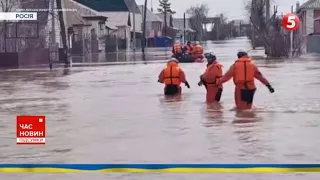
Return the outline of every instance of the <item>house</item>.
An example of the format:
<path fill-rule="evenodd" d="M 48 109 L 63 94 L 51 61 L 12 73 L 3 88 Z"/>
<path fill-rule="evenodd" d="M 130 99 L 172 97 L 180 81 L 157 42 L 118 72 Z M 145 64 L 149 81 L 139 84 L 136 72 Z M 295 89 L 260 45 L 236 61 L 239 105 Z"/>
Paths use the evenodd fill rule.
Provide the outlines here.
<path fill-rule="evenodd" d="M 175 27 L 174 28 L 173 22 L 173 18 L 172 14 L 167 13 L 166 18 L 165 20 L 165 14 L 163 13 L 157 13 L 156 15 L 161 18 L 163 22 L 162 25 L 162 36 L 165 36 L 169 40 L 170 38 L 170 43 L 168 44 L 172 44 L 174 39 L 179 38 L 181 38 L 181 35 L 177 34 L 179 33 L 179 29 Z M 166 29 L 165 27 L 166 25 Z"/>
<path fill-rule="evenodd" d="M 142 34 L 141 26 L 142 20 L 142 16 L 138 6 L 134 0 L 89 0 L 91 1 L 85 0 L 73 0 L 98 12 L 103 16 L 108 17 L 108 22 L 107 20 L 106 25 L 109 29 L 107 30 L 114 29 L 115 33 L 120 40 L 119 48 L 129 49 L 130 42 L 133 38 L 133 23 L 134 25 L 133 19 L 135 19 L 135 31 L 137 40 L 135 45 L 139 46 L 141 43 L 140 39 Z"/>
<path fill-rule="evenodd" d="M 184 19 L 182 18 L 173 18 L 173 26 L 179 30 L 177 34 L 178 37 L 182 37 L 183 39 L 184 31 Z M 188 19 L 187 17 L 185 20 L 185 27 L 186 35 L 185 39 L 186 41 L 190 41 L 194 40 L 195 31 L 191 28 L 190 21 L 189 17 Z"/>
<path fill-rule="evenodd" d="M 162 19 L 147 8 L 146 9 L 146 38 L 150 38 L 162 36 L 162 27 L 163 21 Z M 140 5 L 139 8 L 142 13 L 142 17 L 144 17 L 144 5 Z M 143 22 L 141 25 L 143 30 Z"/>
<path fill-rule="evenodd" d="M 62 3 L 63 8 L 75 11 L 64 11 L 64 21 L 67 34 L 68 44 L 72 54 L 82 55 L 86 55 L 94 53 L 97 53 L 105 48 L 105 42 L 104 40 L 106 32 L 106 27 L 105 25 L 107 20 L 106 16 L 101 15 L 101 13 L 82 4 L 72 0 L 63 0 Z M 51 29 L 51 21 L 48 24 L 49 29 Z M 58 38 L 57 38 L 56 42 L 60 42 Z M 62 42 L 59 46 L 61 47 Z M 59 33 L 55 33 L 58 34 L 59 37 Z"/>
<path fill-rule="evenodd" d="M 316 21 L 318 21 L 320 17 L 320 0 L 310 0 L 308 1 L 300 6 L 299 7 L 299 3 L 297 3 L 297 14 L 299 15 L 301 23 L 300 24 L 300 32 L 304 35 L 308 35 L 312 33 L 320 33 L 320 23 Z"/>
<path fill-rule="evenodd" d="M 296 7 L 296 12 L 300 19 L 300 25 L 298 31 L 298 33 L 304 37 L 304 40 L 306 44 L 306 48 L 304 48 L 303 52 L 315 52 L 320 53 L 320 35 L 319 37 L 320 31 L 320 0 L 309 0 L 300 6 L 298 1 Z"/>

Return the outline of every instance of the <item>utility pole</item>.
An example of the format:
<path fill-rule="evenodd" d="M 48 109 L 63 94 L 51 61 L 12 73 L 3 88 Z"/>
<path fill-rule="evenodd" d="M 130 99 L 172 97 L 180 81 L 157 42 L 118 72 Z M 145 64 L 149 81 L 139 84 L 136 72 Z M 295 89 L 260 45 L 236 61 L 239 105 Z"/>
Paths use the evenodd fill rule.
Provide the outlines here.
<path fill-rule="evenodd" d="M 55 0 L 51 0 L 51 15 L 52 23 L 51 21 L 52 25 L 52 29 L 51 32 L 52 42 L 50 43 L 54 44 L 56 43 L 55 34 L 55 16 L 54 12 Z"/>
<path fill-rule="evenodd" d="M 55 5 L 55 0 L 51 0 L 51 23 L 52 27 L 51 32 L 51 42 L 50 57 L 49 68 L 52 69 L 53 67 L 53 60 L 54 62 L 56 58 L 56 54 L 57 54 L 55 49 L 56 47 L 56 41 L 55 24 L 55 16 L 54 12 L 56 11 L 54 11 Z"/>
<path fill-rule="evenodd" d="M 252 49 L 255 49 L 256 48 L 256 44 L 255 41 L 256 43 L 255 31 L 256 31 L 254 27 L 254 24 L 253 24 L 256 20 L 256 13 L 254 9 L 254 8 L 256 4 L 254 3 L 257 3 L 253 0 L 252 0 L 251 7 L 251 21 L 253 21 L 249 24 L 251 24 L 251 37 L 252 45 Z"/>
<path fill-rule="evenodd" d="M 143 33 L 142 37 L 143 35 L 142 40 L 143 40 L 142 43 L 142 53 L 146 52 L 145 51 L 146 41 L 146 18 L 147 4 L 147 0 L 145 0 L 144 6 L 143 17 Z"/>
<path fill-rule="evenodd" d="M 185 44 L 186 38 L 186 15 L 184 12 L 183 17 L 183 44 Z"/>
<path fill-rule="evenodd" d="M 64 19 L 64 15 L 62 11 L 58 11 L 58 15 L 59 21 L 61 32 L 60 31 L 61 35 L 61 38 L 64 51 L 65 65 L 65 67 L 69 67 L 71 62 L 69 61 L 68 52 L 67 35 Z M 62 5 L 62 0 L 56 0 L 57 8 L 57 9 L 61 10 L 63 6 Z"/>
<path fill-rule="evenodd" d="M 135 18 L 136 8 L 136 4 L 135 0 L 131 1 L 133 2 L 133 44 L 132 42 L 133 46 L 133 51 L 137 50 L 136 49 L 136 26 L 135 28 L 136 23 Z"/>
<path fill-rule="evenodd" d="M 290 34 L 290 58 L 294 57 L 293 56 L 293 31 L 291 31 Z M 293 14 L 294 13 L 293 6 L 291 6 L 291 13 Z"/>

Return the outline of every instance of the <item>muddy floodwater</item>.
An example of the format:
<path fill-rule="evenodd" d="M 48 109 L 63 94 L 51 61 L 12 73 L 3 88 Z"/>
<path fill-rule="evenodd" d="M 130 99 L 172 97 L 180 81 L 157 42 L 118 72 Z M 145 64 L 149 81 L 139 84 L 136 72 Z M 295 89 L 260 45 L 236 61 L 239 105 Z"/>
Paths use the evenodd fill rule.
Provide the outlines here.
<path fill-rule="evenodd" d="M 205 104 L 205 88 L 197 86 L 199 76 L 205 69 L 205 63 L 180 64 L 187 76 L 191 89 L 184 88 L 182 98 L 165 99 L 163 95 L 163 85 L 156 82 L 158 74 L 165 65 L 165 57 L 170 55 L 169 51 L 157 51 L 156 59 L 149 55 L 147 61 L 140 63 L 141 57 L 136 57 L 134 63 L 124 60 L 118 60 L 126 63 L 119 65 L 87 67 L 74 67 L 70 69 L 38 70 L 13 70 L 0 72 L 0 122 L 0 159 L 1 163 L 320 163 L 320 94 L 320 57 L 308 55 L 292 60 L 264 60 L 257 58 L 255 62 L 277 91 L 272 95 L 259 81 L 255 101 L 258 111 L 238 113 L 231 110 L 234 106 L 233 95 L 233 85 L 231 81 L 225 85 L 221 105 L 211 106 Z M 102 173 L 20 174 L 0 174 L 2 180 L 36 180 L 40 179 L 55 180 L 98 180 L 102 179 L 137 180 L 213 180 L 280 180 L 320 179 L 320 175 L 313 173 L 267 174 L 234 173 L 224 174 L 146 174 L 124 173 L 106 174 Z M 24 114 L 35 115 L 45 115 L 47 119 L 47 131 L 46 146 L 26 146 L 16 145 L 16 127 L 15 116 Z M 218 42 L 208 42 L 204 46 L 207 51 L 214 51 L 226 70 L 234 62 L 238 48 L 250 50 L 249 40 L 243 38 Z M 258 56 L 264 53 L 260 51 L 250 51 L 251 55 Z"/>

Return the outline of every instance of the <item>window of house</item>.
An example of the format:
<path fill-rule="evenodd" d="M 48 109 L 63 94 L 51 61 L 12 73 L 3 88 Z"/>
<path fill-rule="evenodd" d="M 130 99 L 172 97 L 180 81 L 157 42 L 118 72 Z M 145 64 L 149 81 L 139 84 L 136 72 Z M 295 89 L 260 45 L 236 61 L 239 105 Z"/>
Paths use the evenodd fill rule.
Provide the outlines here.
<path fill-rule="evenodd" d="M 103 36 L 104 34 L 105 24 L 103 22 L 99 22 L 99 31 L 98 29 L 99 33 L 98 31 L 99 35 L 99 36 Z"/>
<path fill-rule="evenodd" d="M 105 30 L 104 29 L 104 23 L 102 22 L 100 22 L 99 25 L 101 31 Z"/>

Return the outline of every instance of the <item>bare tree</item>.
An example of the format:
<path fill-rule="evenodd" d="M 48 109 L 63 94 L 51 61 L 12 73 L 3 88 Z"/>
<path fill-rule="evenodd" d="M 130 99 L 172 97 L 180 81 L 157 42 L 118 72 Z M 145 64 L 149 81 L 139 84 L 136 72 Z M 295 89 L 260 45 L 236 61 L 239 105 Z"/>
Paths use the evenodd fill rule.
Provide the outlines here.
<path fill-rule="evenodd" d="M 278 7 L 274 6 L 274 11 L 270 19 L 266 18 L 266 11 L 265 7 L 266 7 L 267 0 L 250 0 L 245 3 L 245 8 L 248 13 L 250 21 L 251 21 L 253 28 L 251 32 L 256 35 L 250 39 L 253 41 L 257 41 L 257 37 L 261 39 L 265 50 L 265 54 L 269 57 L 285 57 L 289 56 L 290 52 L 290 44 L 289 33 L 283 30 L 281 23 L 281 19 L 277 15 L 277 8 Z M 297 42 L 294 46 L 297 47 L 301 45 Z M 256 45 L 254 43 L 253 47 Z"/>
<path fill-rule="evenodd" d="M 208 15 L 209 9 L 208 5 L 204 3 L 202 4 L 192 5 L 191 7 L 187 9 L 186 13 L 190 16 L 189 22 L 192 29 L 196 30 L 197 34 L 197 38 L 198 40 L 202 40 L 203 36 L 203 25 L 206 21 Z"/>
<path fill-rule="evenodd" d="M 167 34 L 167 14 L 171 15 L 170 16 L 176 13 L 176 12 L 171 9 L 171 3 L 169 3 L 169 0 L 159 0 L 160 8 L 158 8 L 158 10 L 159 12 L 164 14 L 164 36 L 168 35 Z"/>

